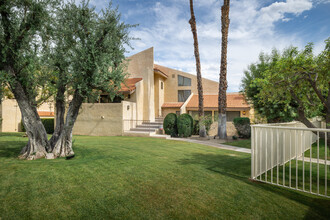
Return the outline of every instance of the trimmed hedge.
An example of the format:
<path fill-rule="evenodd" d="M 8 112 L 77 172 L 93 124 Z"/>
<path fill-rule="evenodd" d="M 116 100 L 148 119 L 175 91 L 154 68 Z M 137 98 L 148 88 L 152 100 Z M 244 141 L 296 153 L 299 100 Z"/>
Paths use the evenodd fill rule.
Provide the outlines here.
<path fill-rule="evenodd" d="M 250 138 L 251 136 L 251 132 L 250 119 L 246 117 L 237 117 L 239 118 L 234 118 L 233 122 L 236 129 L 240 137 L 245 138 Z"/>
<path fill-rule="evenodd" d="M 42 118 L 41 121 L 44 126 L 47 133 L 48 134 L 53 134 L 54 132 L 54 118 Z M 24 132 L 26 132 L 25 128 L 23 124 L 23 122 L 21 122 L 21 130 Z"/>
<path fill-rule="evenodd" d="M 163 126 L 165 133 L 165 134 L 170 135 L 172 136 L 170 137 L 177 137 L 178 133 L 177 124 L 177 115 L 174 113 L 170 113 L 165 117 L 164 121 Z"/>
<path fill-rule="evenodd" d="M 181 137 L 190 137 L 192 135 L 193 127 L 193 118 L 188 114 L 183 114 L 179 116 L 177 122 L 178 131 L 178 135 Z"/>

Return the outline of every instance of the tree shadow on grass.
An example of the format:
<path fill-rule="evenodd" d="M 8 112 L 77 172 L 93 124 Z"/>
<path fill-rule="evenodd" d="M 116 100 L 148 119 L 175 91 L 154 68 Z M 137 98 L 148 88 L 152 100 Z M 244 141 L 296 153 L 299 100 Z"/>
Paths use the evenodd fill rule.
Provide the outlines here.
<path fill-rule="evenodd" d="M 19 141 L 0 141 L 0 158 L 17 158 L 22 148 L 24 147 L 26 143 Z"/>
<path fill-rule="evenodd" d="M 254 181 L 250 181 L 251 166 L 251 162 L 250 158 L 243 158 L 239 156 L 230 155 L 208 154 L 199 153 L 195 153 L 191 155 L 190 154 L 190 158 L 179 160 L 178 163 L 182 165 L 197 164 L 204 166 L 208 170 L 243 182 L 263 190 L 266 190 L 309 207 L 309 211 L 305 214 L 305 219 L 330 219 L 330 200 L 322 197 L 313 196 L 292 190 L 268 184 Z"/>

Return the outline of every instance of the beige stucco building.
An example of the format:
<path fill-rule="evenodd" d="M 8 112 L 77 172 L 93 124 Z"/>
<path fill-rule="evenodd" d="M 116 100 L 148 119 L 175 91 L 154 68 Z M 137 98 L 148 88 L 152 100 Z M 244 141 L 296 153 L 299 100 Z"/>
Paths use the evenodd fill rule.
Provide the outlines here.
<path fill-rule="evenodd" d="M 196 118 L 198 106 L 197 76 L 191 74 L 163 66 L 154 63 L 154 49 L 150 48 L 127 58 L 127 71 L 129 75 L 128 79 L 123 83 L 120 91 L 123 95 L 123 99 L 120 104 L 116 103 L 101 103 L 97 107 L 90 104 L 84 104 L 78 117 L 74 130 L 74 134 L 103 135 L 124 135 L 139 134 L 143 132 L 154 131 L 157 126 L 168 113 L 175 113 L 177 114 L 188 113 Z M 238 117 L 251 117 L 250 108 L 241 94 L 237 93 L 229 93 L 227 96 L 227 103 L 228 135 L 234 135 L 236 131 L 232 123 L 233 118 Z M 218 82 L 203 78 L 204 102 L 205 115 L 209 116 L 215 121 L 210 132 L 210 136 L 216 134 L 216 129 L 218 106 Z M 96 125 L 97 120 L 101 129 L 97 129 L 97 133 L 88 126 Z M 104 100 L 110 100 L 104 93 Z M 102 123 L 110 119 L 112 123 Z M 116 115 L 116 121 L 112 115 Z M 95 109 L 103 109 L 98 111 Z M 117 129 L 115 133 L 114 128 Z"/>
<path fill-rule="evenodd" d="M 102 94 L 98 103 L 84 103 L 79 114 L 73 130 L 74 134 L 103 136 L 120 135 L 130 135 L 134 132 L 154 131 L 161 123 L 163 118 L 169 113 L 175 113 L 177 114 L 188 113 L 195 117 L 197 116 L 198 106 L 197 76 L 191 74 L 159 65 L 154 63 L 154 49 L 150 48 L 127 58 L 127 69 L 128 77 L 122 85 L 120 92 L 122 97 L 113 104 L 107 94 Z M 0 113 L 3 119 L 2 126 L 2 131 L 20 131 L 21 114 L 15 100 L 4 100 L 0 109 Z M 218 104 L 218 82 L 203 78 L 204 101 L 205 115 L 209 115 L 216 123 Z M 250 117 L 250 107 L 245 101 L 244 97 L 239 93 L 227 94 L 228 105 L 227 114 L 230 128 L 230 123 L 234 117 Z M 40 115 L 44 117 L 54 115 L 54 106 L 51 104 L 46 104 L 38 110 Z"/>

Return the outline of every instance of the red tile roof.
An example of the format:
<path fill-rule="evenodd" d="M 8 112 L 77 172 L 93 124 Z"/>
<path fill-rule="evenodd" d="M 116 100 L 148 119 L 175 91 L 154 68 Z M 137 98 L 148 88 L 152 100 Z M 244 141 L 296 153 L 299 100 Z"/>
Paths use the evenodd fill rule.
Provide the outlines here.
<path fill-rule="evenodd" d="M 158 72 L 167 78 L 168 76 L 164 71 L 163 67 L 159 65 L 155 64 L 154 65 L 154 71 L 157 72 Z"/>
<path fill-rule="evenodd" d="M 181 108 L 181 106 L 185 103 L 183 102 L 166 102 L 168 103 L 163 103 L 162 108 Z"/>
<path fill-rule="evenodd" d="M 239 93 L 228 93 L 227 96 L 227 108 L 250 108 L 243 95 Z M 218 108 L 218 95 L 204 95 L 204 108 Z M 193 96 L 187 105 L 187 108 L 198 108 L 198 95 L 193 95 Z"/>
<path fill-rule="evenodd" d="M 38 111 L 39 116 L 42 117 L 54 117 L 54 112 L 46 111 Z"/>
<path fill-rule="evenodd" d="M 126 79 L 122 84 L 121 82 L 121 90 L 120 88 L 119 92 L 124 92 L 122 93 L 129 92 L 133 92 L 136 88 L 135 84 L 143 79 L 141 78 L 130 78 Z"/>

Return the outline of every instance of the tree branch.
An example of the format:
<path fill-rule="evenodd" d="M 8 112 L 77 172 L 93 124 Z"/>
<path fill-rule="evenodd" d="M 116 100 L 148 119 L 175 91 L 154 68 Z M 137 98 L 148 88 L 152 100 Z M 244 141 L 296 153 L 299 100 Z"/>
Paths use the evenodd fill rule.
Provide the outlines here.
<path fill-rule="evenodd" d="M 311 85 L 314 91 L 318 97 L 321 101 L 321 102 L 326 109 L 328 109 L 328 107 L 326 103 L 327 102 L 326 100 L 323 96 L 321 90 L 318 89 L 316 83 L 317 82 L 312 79 L 310 74 L 308 74 L 308 76 L 307 80 Z M 315 73 L 316 75 L 316 79 L 317 77 L 317 73 Z"/>
<path fill-rule="evenodd" d="M 4 29 L 5 41 L 9 43 L 11 39 L 11 35 L 10 31 L 12 28 L 12 26 L 9 19 L 9 13 L 6 11 L 2 10 L 0 11 L 1 17 L 1 18 L 3 25 Z"/>
<path fill-rule="evenodd" d="M 293 88 L 290 88 L 290 92 L 293 97 L 298 103 L 299 107 L 298 108 L 298 120 L 304 124 L 309 128 L 316 128 L 314 124 L 309 121 L 305 115 L 304 107 L 302 102 L 298 96 L 296 95 L 292 89 Z"/>

